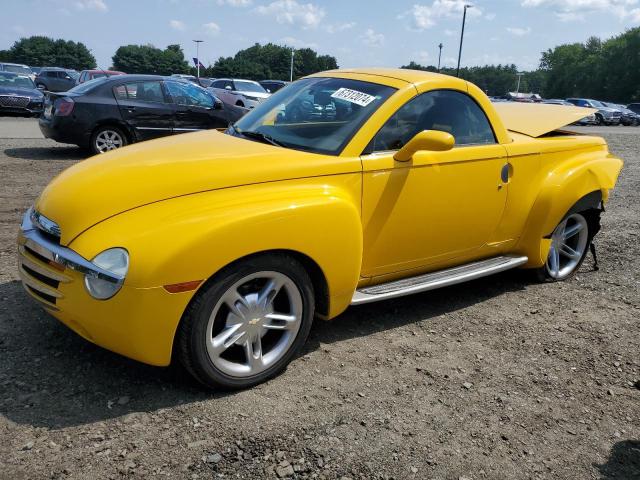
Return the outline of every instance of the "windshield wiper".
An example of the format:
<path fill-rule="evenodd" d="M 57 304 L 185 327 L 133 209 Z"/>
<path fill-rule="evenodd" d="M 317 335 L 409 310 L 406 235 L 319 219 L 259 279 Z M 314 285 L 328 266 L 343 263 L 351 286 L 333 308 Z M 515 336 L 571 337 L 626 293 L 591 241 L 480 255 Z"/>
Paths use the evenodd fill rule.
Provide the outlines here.
<path fill-rule="evenodd" d="M 285 145 L 272 137 L 268 135 L 261 132 L 253 131 L 241 131 L 233 129 L 238 133 L 248 138 L 257 140 L 266 143 L 270 144 L 274 146 L 284 147 Z"/>

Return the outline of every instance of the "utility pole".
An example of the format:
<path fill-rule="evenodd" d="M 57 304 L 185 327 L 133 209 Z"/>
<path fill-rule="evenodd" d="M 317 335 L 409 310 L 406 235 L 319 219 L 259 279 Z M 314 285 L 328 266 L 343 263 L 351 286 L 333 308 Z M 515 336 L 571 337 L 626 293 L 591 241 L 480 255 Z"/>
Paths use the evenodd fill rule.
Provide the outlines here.
<path fill-rule="evenodd" d="M 518 72 L 517 75 L 518 78 L 517 85 L 516 93 L 519 93 L 520 84 L 521 82 L 521 78 L 524 74 L 524 72 Z"/>
<path fill-rule="evenodd" d="M 463 43 L 464 34 L 466 19 L 466 13 L 468 8 L 472 8 L 474 6 L 469 4 L 464 4 L 463 18 L 461 34 L 459 49 L 459 53 L 457 67 L 456 77 L 459 77 L 460 66 L 462 49 Z"/>
<path fill-rule="evenodd" d="M 294 50 L 292 47 L 291 51 L 291 55 L 290 72 L 290 80 L 291 82 L 293 81 L 293 77 L 294 59 Z"/>
<path fill-rule="evenodd" d="M 196 52 L 197 70 L 197 78 L 201 77 L 200 76 L 200 66 L 199 49 L 199 44 L 205 42 L 202 40 L 194 40 L 192 41 L 196 43 Z"/>
<path fill-rule="evenodd" d="M 438 67 L 437 69 L 439 74 L 440 70 L 441 64 L 441 59 L 443 44 L 441 43 L 438 45 L 439 49 Z"/>

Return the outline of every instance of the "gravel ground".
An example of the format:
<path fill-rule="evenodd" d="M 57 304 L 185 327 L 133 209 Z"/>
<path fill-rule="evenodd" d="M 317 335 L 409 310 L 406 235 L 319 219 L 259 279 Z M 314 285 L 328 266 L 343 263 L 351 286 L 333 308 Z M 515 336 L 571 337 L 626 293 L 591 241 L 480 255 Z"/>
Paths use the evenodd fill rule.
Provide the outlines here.
<path fill-rule="evenodd" d="M 178 368 L 159 369 L 135 363 L 84 341 L 31 302 L 17 281 L 14 240 L 19 217 L 53 175 L 84 157 L 82 151 L 39 138 L 33 120 L 0 119 L 0 138 L 0 154 L 0 479 L 62 478 L 267 478 L 494 479 L 517 478 L 570 479 L 640 479 L 640 296 L 638 292 L 640 259 L 640 128 L 586 129 L 606 135 L 612 150 L 627 162 L 603 220 L 603 232 L 596 238 L 602 267 L 595 273 L 589 258 L 575 279 L 561 284 L 535 284 L 520 272 L 511 272 L 463 285 L 374 305 L 351 308 L 332 323 L 316 322 L 304 353 L 280 377 L 246 392 L 214 394 L 203 392 Z"/>

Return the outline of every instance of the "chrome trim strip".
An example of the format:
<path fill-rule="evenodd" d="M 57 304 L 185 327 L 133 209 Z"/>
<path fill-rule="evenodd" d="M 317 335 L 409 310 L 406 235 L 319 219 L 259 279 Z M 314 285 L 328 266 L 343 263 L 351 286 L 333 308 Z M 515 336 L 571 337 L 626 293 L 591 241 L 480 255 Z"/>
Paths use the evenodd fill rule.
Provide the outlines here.
<path fill-rule="evenodd" d="M 350 305 L 364 304 L 436 289 L 476 279 L 517 267 L 525 264 L 529 259 L 525 256 L 501 256 L 439 271 L 364 288 L 355 291 Z"/>
<path fill-rule="evenodd" d="M 19 240 L 21 244 L 33 250 L 44 257 L 57 263 L 88 276 L 98 278 L 118 284 L 123 283 L 125 277 L 117 275 L 101 268 L 87 260 L 71 249 L 58 245 L 47 238 L 34 226 L 31 220 L 31 208 L 23 216 L 21 227 L 21 233 L 24 238 Z"/>
<path fill-rule="evenodd" d="M 35 290 L 52 297 L 58 298 L 62 298 L 63 296 L 60 292 L 44 284 L 32 277 L 23 269 L 22 265 L 20 265 L 18 271 L 20 277 L 23 284 L 30 287 Z"/>
<path fill-rule="evenodd" d="M 25 250 L 24 246 L 20 245 L 18 247 L 19 252 L 21 255 L 20 259 L 21 264 L 26 266 L 32 270 L 36 271 L 42 275 L 62 283 L 67 283 L 71 281 L 71 278 L 63 274 L 51 269 L 42 266 L 35 260 L 33 260 L 29 253 Z"/>
<path fill-rule="evenodd" d="M 60 228 L 57 223 L 49 219 L 32 208 L 30 218 L 32 224 L 50 234 L 59 238 L 61 236 L 61 232 Z"/>
<path fill-rule="evenodd" d="M 170 131 L 173 129 L 171 128 L 153 127 L 136 127 L 137 130 L 149 130 L 166 131 Z"/>
<path fill-rule="evenodd" d="M 200 131 L 204 129 L 194 128 L 174 128 L 173 131 L 185 131 L 183 132 L 192 131 Z"/>

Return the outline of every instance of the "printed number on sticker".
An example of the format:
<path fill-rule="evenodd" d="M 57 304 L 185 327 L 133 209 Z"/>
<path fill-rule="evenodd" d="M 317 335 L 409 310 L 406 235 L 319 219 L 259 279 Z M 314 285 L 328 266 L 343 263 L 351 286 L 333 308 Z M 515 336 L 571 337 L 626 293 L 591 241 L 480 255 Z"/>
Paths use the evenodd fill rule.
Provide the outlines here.
<path fill-rule="evenodd" d="M 346 88 L 340 88 L 330 96 L 333 98 L 340 99 L 365 107 L 375 100 L 376 96 L 372 96 L 365 93 L 353 90 Z"/>

